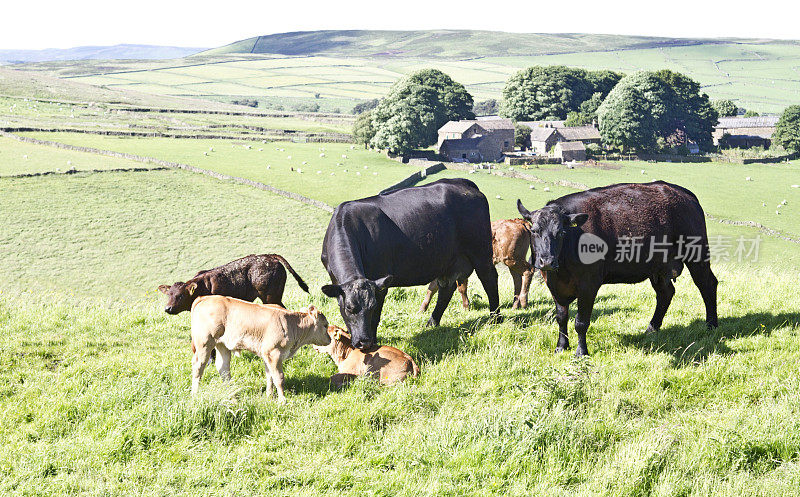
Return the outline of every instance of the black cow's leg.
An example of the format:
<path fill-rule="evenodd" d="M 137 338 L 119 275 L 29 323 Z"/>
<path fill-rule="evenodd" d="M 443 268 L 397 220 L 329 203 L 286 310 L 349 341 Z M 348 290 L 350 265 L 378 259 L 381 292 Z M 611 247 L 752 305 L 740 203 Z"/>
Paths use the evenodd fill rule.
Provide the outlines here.
<path fill-rule="evenodd" d="M 675 292 L 675 288 L 670 278 L 665 275 L 656 275 L 650 278 L 651 283 L 656 293 L 656 307 L 653 316 L 647 329 L 647 333 L 659 330 L 663 322 L 663 319 L 668 309 Z"/>
<path fill-rule="evenodd" d="M 375 311 L 372 316 L 371 329 L 377 340 L 377 331 L 381 316 L 383 307 L 387 293 L 388 293 L 388 289 L 384 289 L 386 290 L 376 292 L 376 306 Z"/>
<path fill-rule="evenodd" d="M 559 336 L 555 352 L 558 353 L 569 349 L 568 331 L 569 311 L 569 306 L 572 300 L 569 300 L 562 304 L 555 300 L 556 314 L 556 318 L 559 328 Z"/>
<path fill-rule="evenodd" d="M 439 280 L 439 290 L 435 307 L 427 323 L 428 327 L 438 326 L 442 316 L 452 297 L 456 289 L 456 282 L 449 282 L 447 286 L 443 286 Z"/>
<path fill-rule="evenodd" d="M 575 320 L 575 327 L 578 338 L 578 345 L 575 356 L 588 356 L 588 348 L 586 342 L 586 334 L 590 324 L 593 307 L 598 289 L 596 288 L 592 291 L 587 291 L 578 296 L 577 303 L 577 312 Z"/>
<path fill-rule="evenodd" d="M 702 261 L 700 262 L 686 262 L 686 266 L 688 267 L 693 280 L 700 292 L 706 308 L 706 320 L 708 328 L 714 328 L 718 326 L 717 305 L 717 289 L 718 281 L 711 270 L 710 265 L 708 261 Z"/>
<path fill-rule="evenodd" d="M 490 313 L 499 316 L 499 301 L 498 278 L 498 274 L 494 265 L 489 261 L 488 263 L 475 267 L 475 271 L 486 292 L 489 304 Z"/>

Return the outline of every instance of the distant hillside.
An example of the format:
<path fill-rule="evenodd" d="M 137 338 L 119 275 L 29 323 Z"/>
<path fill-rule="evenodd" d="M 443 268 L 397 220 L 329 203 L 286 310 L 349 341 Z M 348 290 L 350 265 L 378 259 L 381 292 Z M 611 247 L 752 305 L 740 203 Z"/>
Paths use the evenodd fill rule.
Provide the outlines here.
<path fill-rule="evenodd" d="M 281 33 L 247 39 L 204 52 L 203 54 L 227 54 L 242 53 L 296 55 L 432 57 L 462 58 L 509 56 L 529 56 L 583 52 L 686 46 L 723 43 L 723 40 L 703 39 L 679 39 L 633 36 L 590 34 L 547 34 L 454 30 L 408 31 L 327 30 L 323 31 Z"/>
<path fill-rule="evenodd" d="M 63 49 L 19 50 L 0 50 L 0 63 L 19 63 L 53 61 L 80 60 L 144 59 L 151 60 L 180 58 L 191 55 L 204 50 L 203 48 L 143 45 L 122 44 L 111 46 L 86 46 Z"/>

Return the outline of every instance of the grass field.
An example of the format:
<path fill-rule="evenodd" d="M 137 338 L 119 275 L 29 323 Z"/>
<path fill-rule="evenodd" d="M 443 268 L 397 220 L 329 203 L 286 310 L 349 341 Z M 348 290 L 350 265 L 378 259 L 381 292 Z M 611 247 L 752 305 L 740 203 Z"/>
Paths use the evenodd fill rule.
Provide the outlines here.
<path fill-rule="evenodd" d="M 194 273 L 250 253 L 276 252 L 285 256 L 312 288 L 307 295 L 290 279 L 283 302 L 294 309 L 314 303 L 336 324 L 343 325 L 337 305 L 318 290 L 328 280 L 318 257 L 330 213 L 267 192 L 179 170 L 85 173 L 9 179 L 14 174 L 68 169 L 109 169 L 143 164 L 0 138 L 0 417 L 0 495 L 433 495 L 796 496 L 800 487 L 800 308 L 800 246 L 756 230 L 708 221 L 709 232 L 729 237 L 763 235 L 759 262 L 751 264 L 713 263 L 719 281 L 719 329 L 705 330 L 702 300 L 687 273 L 676 280 L 677 293 L 660 332 L 644 333 L 656 301 L 649 284 L 603 286 L 588 336 L 590 357 L 579 361 L 570 354 L 553 354 L 557 337 L 549 293 L 538 279 L 532 283 L 529 309 L 511 311 L 512 287 L 508 271 L 499 268 L 503 323 L 488 323 L 486 296 L 477 280 L 470 284 L 471 311 L 464 311 L 454 299 L 438 328 L 424 328 L 428 314 L 418 312 L 424 288 L 391 289 L 378 333 L 382 341 L 407 351 L 421 367 L 420 377 L 388 389 L 363 379 L 341 392 L 328 387 L 334 363 L 307 347 L 286 363 L 287 403 L 265 397 L 262 362 L 247 352 L 232 362 L 233 381 L 228 385 L 209 367 L 197 399 L 190 399 L 189 315 L 166 316 L 156 285 L 186 279 Z M 753 220 L 796 237 L 799 217 L 796 164 L 755 165 L 615 163 L 605 168 L 543 168 L 526 170 L 544 182 L 449 170 L 427 178 L 466 177 L 475 181 L 488 198 L 493 219 L 516 217 L 517 197 L 531 209 L 578 189 L 557 184 L 562 180 L 592 186 L 619 181 L 671 180 L 695 190 L 708 213 L 729 220 Z M 253 179 L 333 204 L 377 192 L 414 171 L 379 154 L 338 144 L 107 137 L 87 134 L 37 133 L 35 137 L 175 161 Z M 55 123 L 71 120 L 57 105 L 43 111 Z M 26 119 L 42 109 L 17 105 Z M 777 216 L 769 214 L 784 195 L 788 201 Z M 251 118 L 224 120 L 233 127 Z M 761 211 L 762 196 L 771 208 Z"/>
<path fill-rule="evenodd" d="M 384 155 L 348 144 L 272 142 L 265 143 L 223 140 L 172 139 L 168 138 L 126 138 L 66 133 L 25 133 L 29 136 L 65 143 L 153 157 L 200 167 L 261 182 L 335 205 L 346 200 L 373 195 L 413 173 L 415 169 L 389 159 Z"/>

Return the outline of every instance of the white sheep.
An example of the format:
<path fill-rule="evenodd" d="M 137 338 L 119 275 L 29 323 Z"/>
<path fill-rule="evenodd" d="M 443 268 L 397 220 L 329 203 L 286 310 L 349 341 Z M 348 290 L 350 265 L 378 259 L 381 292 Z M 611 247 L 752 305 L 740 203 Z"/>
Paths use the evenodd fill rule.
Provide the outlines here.
<path fill-rule="evenodd" d="M 348 158 L 346 154 L 342 154 L 342 158 L 345 159 L 347 159 Z"/>
<path fill-rule="evenodd" d="M 550 188 L 549 187 L 545 187 L 544 186 L 543 191 L 548 192 L 550 191 Z"/>
<path fill-rule="evenodd" d="M 500 195 L 496 195 L 496 199 L 501 199 L 501 196 Z"/>
<path fill-rule="evenodd" d="M 796 185 L 791 185 L 791 188 L 800 188 L 800 185 L 794 184 Z"/>
<path fill-rule="evenodd" d="M 214 148 L 213 147 L 209 147 L 209 151 L 212 152 L 214 151 Z"/>
<path fill-rule="evenodd" d="M 321 174 L 322 172 L 323 171 L 319 170 L 315 173 L 317 174 Z"/>
<path fill-rule="evenodd" d="M 346 169 L 344 169 L 343 172 L 346 173 L 349 171 Z"/>
<path fill-rule="evenodd" d="M 292 158 L 292 157 L 290 154 L 288 157 L 287 155 L 287 160 L 291 160 Z"/>
<path fill-rule="evenodd" d="M 373 172 L 373 175 L 376 176 L 379 174 L 377 172 Z"/>
<path fill-rule="evenodd" d="M 358 176 L 362 175 L 361 174 L 361 173 L 357 171 L 356 174 Z"/>
<path fill-rule="evenodd" d="M 263 151 L 263 148 L 259 148 L 258 150 L 259 152 Z"/>
<path fill-rule="evenodd" d="M 355 146 L 354 145 L 350 145 L 350 149 L 353 150 L 355 149 Z"/>
<path fill-rule="evenodd" d="M 509 171 L 514 171 L 514 168 L 513 167 L 509 167 Z"/>
<path fill-rule="evenodd" d="M 745 178 L 745 181 L 752 181 L 752 178 L 748 176 L 748 177 Z"/>
<path fill-rule="evenodd" d="M 302 173 L 302 169 L 298 168 L 297 171 L 298 173 Z"/>
<path fill-rule="evenodd" d="M 535 186 L 531 184 L 530 186 L 529 184 L 529 189 L 535 189 Z"/>
<path fill-rule="evenodd" d="M 647 174 L 646 173 L 646 172 L 643 168 L 641 171 L 642 176 L 643 175 Z"/>
<path fill-rule="evenodd" d="M 305 165 L 307 164 L 307 161 L 302 161 L 302 164 Z"/>
<path fill-rule="evenodd" d="M 367 167 L 365 164 L 364 169 L 368 169 L 368 165 Z"/>
<path fill-rule="evenodd" d="M 319 156 L 320 158 L 324 158 L 325 156 L 325 154 L 324 153 L 320 153 Z"/>
<path fill-rule="evenodd" d="M 330 175 L 332 176 L 336 173 L 333 172 L 331 172 Z"/>
<path fill-rule="evenodd" d="M 208 152 L 203 152 L 204 156 L 208 156 Z"/>

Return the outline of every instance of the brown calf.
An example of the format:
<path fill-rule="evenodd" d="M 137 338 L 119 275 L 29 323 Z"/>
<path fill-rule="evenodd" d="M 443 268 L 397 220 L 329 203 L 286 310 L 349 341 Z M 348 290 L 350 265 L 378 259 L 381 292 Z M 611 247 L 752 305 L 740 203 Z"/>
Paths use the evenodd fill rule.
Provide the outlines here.
<path fill-rule="evenodd" d="M 349 381 L 359 376 L 367 375 L 378 380 L 384 385 L 390 385 L 402 381 L 409 375 L 414 377 L 418 375 L 419 369 L 410 356 L 397 348 L 389 346 L 381 346 L 367 352 L 357 349 L 352 345 L 350 335 L 344 330 L 336 326 L 328 326 L 328 333 L 332 341 L 326 346 L 314 346 L 314 349 L 321 353 L 328 353 L 338 367 L 338 373 L 331 376 L 331 381 L 338 389 Z"/>
<path fill-rule="evenodd" d="M 200 381 L 213 351 L 217 352 L 216 365 L 220 375 L 226 381 L 230 379 L 230 366 L 231 352 L 247 350 L 259 356 L 264 362 L 267 375 L 267 396 L 271 395 L 274 382 L 279 400 L 285 400 L 283 385 L 284 377 L 282 363 L 295 354 L 301 346 L 309 344 L 321 346 L 330 345 L 330 340 L 327 318 L 312 305 L 306 311 L 294 312 L 275 305 L 256 304 L 233 298 L 213 295 L 201 297 L 195 300 L 191 310 L 191 330 L 193 357 L 192 362 L 192 394 L 197 394 Z"/>
<path fill-rule="evenodd" d="M 283 306 L 282 300 L 286 279 L 286 269 L 290 272 L 304 291 L 308 292 L 308 287 L 300 277 L 282 256 L 275 254 L 263 254 L 261 255 L 249 255 L 213 269 L 198 272 L 194 277 L 186 282 L 177 282 L 172 285 L 161 285 L 157 288 L 169 297 L 164 312 L 175 314 L 190 310 L 193 302 L 198 297 L 206 295 L 223 295 L 252 302 L 258 297 L 266 304 L 277 304 Z"/>
<path fill-rule="evenodd" d="M 529 223 L 521 219 L 495 220 L 491 225 L 492 231 L 493 260 L 495 264 L 503 263 L 508 267 L 514 282 L 514 302 L 511 309 L 523 308 L 527 307 L 527 298 L 533 273 L 533 269 L 526 258 L 530 245 Z M 457 288 L 461 295 L 464 309 L 469 309 L 469 300 L 467 296 L 468 279 L 457 282 Z M 433 295 L 439 289 L 435 280 L 429 286 L 420 310 L 425 312 Z"/>

